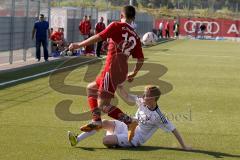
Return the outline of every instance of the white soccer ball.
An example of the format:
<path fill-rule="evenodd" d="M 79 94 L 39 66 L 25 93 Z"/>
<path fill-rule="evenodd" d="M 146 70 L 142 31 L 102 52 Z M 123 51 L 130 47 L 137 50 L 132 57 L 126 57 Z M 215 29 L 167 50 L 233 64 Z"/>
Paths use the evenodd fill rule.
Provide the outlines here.
<path fill-rule="evenodd" d="M 152 45 L 156 44 L 156 43 L 158 39 L 157 35 L 152 32 L 148 32 L 146 33 L 145 33 L 142 39 L 142 43 L 145 45 Z"/>

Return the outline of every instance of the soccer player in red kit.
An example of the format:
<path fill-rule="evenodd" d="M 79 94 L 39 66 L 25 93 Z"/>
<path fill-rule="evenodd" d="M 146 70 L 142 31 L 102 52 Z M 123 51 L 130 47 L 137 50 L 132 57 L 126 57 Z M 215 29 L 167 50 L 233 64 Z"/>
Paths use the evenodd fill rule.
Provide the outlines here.
<path fill-rule="evenodd" d="M 108 114 L 108 116 L 121 121 L 127 124 L 129 128 L 131 134 L 133 134 L 135 129 L 136 123 L 127 115 L 115 106 L 111 105 L 111 100 L 114 96 L 115 91 L 118 85 L 122 84 L 126 80 L 132 82 L 142 66 L 144 61 L 144 57 L 141 46 L 141 42 L 139 37 L 130 24 L 134 21 L 136 12 L 134 6 L 124 6 L 121 12 L 121 22 L 112 22 L 105 30 L 94 36 L 82 42 L 78 43 L 74 43 L 69 46 L 69 49 L 72 50 L 104 40 L 108 38 L 110 39 L 108 49 L 107 57 L 105 66 L 100 76 L 96 78 L 96 81 L 89 84 L 87 88 L 88 96 L 88 102 L 92 112 L 93 118 L 92 122 L 82 127 L 81 126 L 81 130 L 87 132 L 100 129 L 102 124 L 101 117 L 101 111 Z M 134 68 L 133 72 L 128 74 L 128 65 L 127 61 L 130 56 L 137 59 L 137 62 Z"/>

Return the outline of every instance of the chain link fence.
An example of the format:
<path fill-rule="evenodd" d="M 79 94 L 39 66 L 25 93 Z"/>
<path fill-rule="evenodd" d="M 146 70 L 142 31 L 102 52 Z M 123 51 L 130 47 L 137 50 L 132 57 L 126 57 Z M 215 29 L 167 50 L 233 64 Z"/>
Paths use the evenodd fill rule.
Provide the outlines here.
<path fill-rule="evenodd" d="M 35 43 L 31 38 L 32 30 L 35 22 L 38 18 L 40 13 L 45 15 L 47 20 L 50 14 L 50 0 L 1 0 L 0 3 L 0 41 L 1 41 L 0 46 L 0 64 L 9 63 L 13 63 L 17 61 L 26 61 L 26 59 L 34 56 L 34 52 L 33 48 Z"/>
<path fill-rule="evenodd" d="M 93 31 L 96 24 L 99 20 L 102 15 L 105 20 L 105 24 L 107 25 L 113 21 L 118 21 L 120 18 L 120 10 L 106 9 L 100 11 L 94 7 L 50 7 L 50 0 L 0 0 L 0 42 L 0 65 L 8 63 L 12 64 L 18 61 L 25 61 L 28 59 L 35 57 L 35 41 L 31 39 L 32 31 L 35 22 L 38 18 L 40 14 L 44 14 L 51 27 L 55 30 L 60 27 L 65 29 L 64 34 L 67 41 L 70 42 L 80 41 L 84 39 L 79 32 L 79 24 L 82 19 L 85 15 L 91 16 L 91 22 Z M 142 13 L 138 12 L 136 18 L 135 22 L 137 26 L 136 30 L 140 36 L 147 32 L 152 31 L 154 21 L 154 17 L 147 13 Z"/>
<path fill-rule="evenodd" d="M 80 41 L 84 38 L 80 35 L 79 30 L 79 24 L 85 15 L 91 16 L 92 31 L 95 27 L 95 24 L 99 21 L 100 17 L 104 17 L 104 22 L 106 26 L 112 22 L 115 21 L 119 21 L 120 17 L 120 11 L 118 10 L 102 10 L 100 11 L 96 8 L 89 7 L 85 8 L 61 7 L 63 8 L 53 7 L 55 8 L 51 8 L 51 28 L 52 26 L 55 31 L 57 28 L 64 28 L 66 40 L 69 42 Z M 140 36 L 147 32 L 152 31 L 153 27 L 154 17 L 146 13 L 139 13 L 141 12 L 137 13 L 135 21 L 136 25 L 136 30 Z"/>
<path fill-rule="evenodd" d="M 55 8 L 51 8 L 51 27 L 55 30 L 57 30 L 57 28 L 64 28 L 65 32 L 64 31 L 64 36 L 68 42 L 80 41 L 84 39 L 83 38 L 79 31 L 79 24 L 82 19 L 83 19 L 84 15 L 91 16 L 91 24 L 92 24 L 91 28 L 94 29 L 96 22 L 97 24 L 98 18 L 98 10 L 95 8 L 88 8 L 82 7 L 78 8 L 70 7 L 61 7 L 63 8 L 53 7 Z"/>

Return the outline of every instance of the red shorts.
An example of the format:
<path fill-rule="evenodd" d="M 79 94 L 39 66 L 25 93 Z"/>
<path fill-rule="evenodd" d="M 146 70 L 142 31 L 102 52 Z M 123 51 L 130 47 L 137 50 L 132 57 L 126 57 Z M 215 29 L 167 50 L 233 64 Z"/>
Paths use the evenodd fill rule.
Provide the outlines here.
<path fill-rule="evenodd" d="M 119 78 L 119 76 L 114 76 L 108 71 L 103 71 L 100 76 L 96 78 L 96 83 L 98 87 L 98 96 L 101 98 L 107 99 L 112 98 L 114 98 L 114 94 L 116 90 L 118 85 L 123 83 L 124 82 L 126 78 L 125 77 L 123 78 Z"/>

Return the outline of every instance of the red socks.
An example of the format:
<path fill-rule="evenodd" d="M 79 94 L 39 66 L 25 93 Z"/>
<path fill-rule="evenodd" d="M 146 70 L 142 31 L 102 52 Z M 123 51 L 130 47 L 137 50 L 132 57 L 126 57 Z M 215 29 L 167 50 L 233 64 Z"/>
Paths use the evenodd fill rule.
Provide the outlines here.
<path fill-rule="evenodd" d="M 128 125 L 130 123 L 131 123 L 132 120 L 131 117 L 130 118 L 127 114 L 123 113 L 120 109 L 115 106 L 111 106 L 110 111 L 109 109 L 108 116 L 109 116 L 115 119 L 123 122 Z"/>
<path fill-rule="evenodd" d="M 98 106 L 97 99 L 93 97 L 88 97 L 88 103 L 91 111 L 92 111 L 97 108 L 98 108 Z"/>
<path fill-rule="evenodd" d="M 95 121 L 101 121 L 101 111 L 98 107 L 97 99 L 93 97 L 88 97 L 88 101 L 90 109 L 92 112 L 92 120 Z"/>
<path fill-rule="evenodd" d="M 127 114 L 123 113 L 120 109 L 115 106 L 109 106 L 108 113 L 107 111 L 108 116 L 109 116 L 114 119 L 124 122 L 126 124 L 127 124 L 131 123 L 132 119 Z M 89 106 L 92 112 L 93 120 L 94 121 L 101 121 L 101 111 L 98 107 L 97 99 L 93 97 L 88 97 L 88 100 Z"/>

